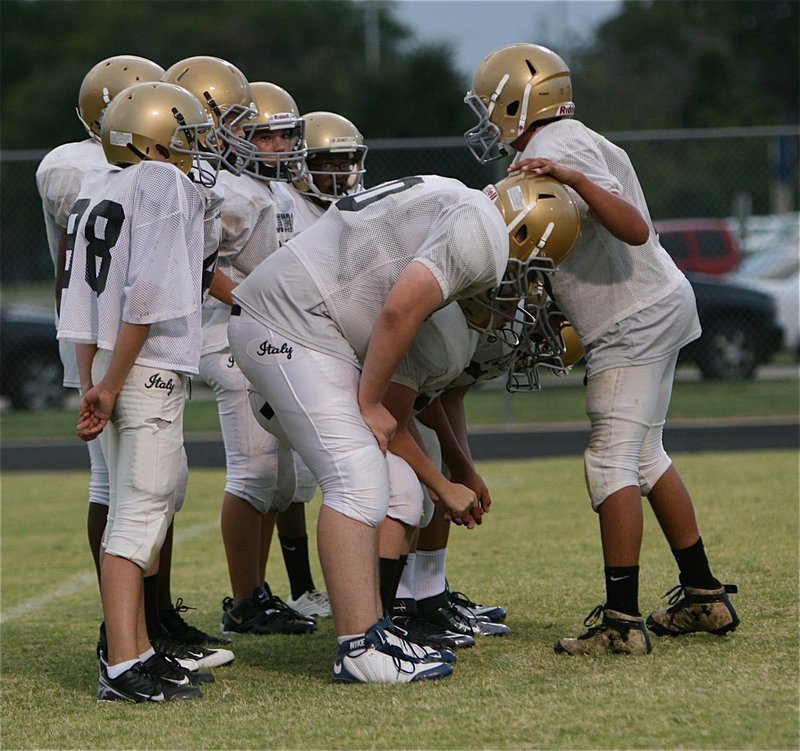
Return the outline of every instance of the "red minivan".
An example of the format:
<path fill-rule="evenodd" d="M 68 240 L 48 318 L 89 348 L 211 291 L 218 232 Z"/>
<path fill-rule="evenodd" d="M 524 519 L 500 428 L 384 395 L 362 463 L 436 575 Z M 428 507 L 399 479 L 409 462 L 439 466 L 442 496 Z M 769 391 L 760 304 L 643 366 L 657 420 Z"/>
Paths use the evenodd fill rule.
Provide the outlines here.
<path fill-rule="evenodd" d="M 713 219 L 674 219 L 654 222 L 661 243 L 682 271 L 714 275 L 719 275 L 731 272 L 737 267 L 741 259 L 737 238 L 724 221 Z"/>

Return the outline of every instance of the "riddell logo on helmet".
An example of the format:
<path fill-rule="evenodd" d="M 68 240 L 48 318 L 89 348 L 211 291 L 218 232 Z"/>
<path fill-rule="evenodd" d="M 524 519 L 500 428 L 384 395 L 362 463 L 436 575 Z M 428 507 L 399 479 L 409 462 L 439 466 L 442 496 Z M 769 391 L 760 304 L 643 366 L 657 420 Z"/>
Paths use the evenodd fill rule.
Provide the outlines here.
<path fill-rule="evenodd" d="M 575 107 L 573 103 L 564 104 L 559 107 L 557 114 L 557 116 L 570 116 L 574 115 Z"/>

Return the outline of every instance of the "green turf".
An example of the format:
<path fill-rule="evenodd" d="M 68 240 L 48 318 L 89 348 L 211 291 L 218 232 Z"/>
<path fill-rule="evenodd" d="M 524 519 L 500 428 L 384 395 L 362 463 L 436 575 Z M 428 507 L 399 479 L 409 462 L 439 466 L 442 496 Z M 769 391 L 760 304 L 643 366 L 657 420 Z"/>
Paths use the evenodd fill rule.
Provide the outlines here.
<path fill-rule="evenodd" d="M 800 386 L 797 380 L 706 382 L 677 382 L 674 387 L 669 417 L 673 419 L 797 416 L 800 405 Z M 546 385 L 541 392 L 511 394 L 499 389 L 474 390 L 467 395 L 467 417 L 470 425 L 541 422 L 586 421 L 584 389 L 577 374 L 573 374 L 567 386 Z M 66 410 L 35 412 L 4 412 L 0 417 L 0 437 L 4 440 L 21 440 L 33 438 L 69 438 L 73 436 L 77 415 L 76 408 Z M 196 398 L 187 403 L 185 414 L 185 429 L 187 433 L 219 432 L 219 425 L 216 402 L 211 398 Z"/>
<path fill-rule="evenodd" d="M 432 749 L 798 749 L 798 459 L 794 451 L 681 455 L 674 457 L 695 497 L 700 525 L 717 575 L 741 588 L 735 601 L 743 621 L 738 631 L 724 638 L 703 635 L 657 641 L 650 657 L 569 658 L 553 654 L 552 643 L 562 635 L 580 633 L 582 618 L 604 598 L 597 521 L 586 500 L 580 459 L 482 463 L 495 503 L 483 526 L 474 531 L 454 530 L 448 555 L 450 583 L 476 598 L 506 605 L 513 634 L 507 639 L 482 640 L 476 648 L 460 653 L 453 677 L 430 685 L 389 687 L 335 686 L 329 682 L 335 646 L 331 622 L 323 622 L 318 634 L 305 637 L 245 637 L 235 643 L 236 664 L 219 669 L 203 700 L 174 706 L 97 705 L 94 700 L 97 669 L 93 650 L 101 612 L 84 535 L 86 476 L 81 473 L 9 473 L 2 478 L 2 749 L 243 749 L 247 748 Z M 187 505 L 177 518 L 173 592 L 198 608 L 188 614 L 190 621 L 213 631 L 228 584 L 218 524 L 224 472 L 192 470 Z M 642 557 L 641 605 L 645 612 L 660 605 L 660 595 L 675 583 L 675 565 L 649 511 Z M 268 570 L 276 592 L 287 595 L 286 579 L 278 551 Z"/>

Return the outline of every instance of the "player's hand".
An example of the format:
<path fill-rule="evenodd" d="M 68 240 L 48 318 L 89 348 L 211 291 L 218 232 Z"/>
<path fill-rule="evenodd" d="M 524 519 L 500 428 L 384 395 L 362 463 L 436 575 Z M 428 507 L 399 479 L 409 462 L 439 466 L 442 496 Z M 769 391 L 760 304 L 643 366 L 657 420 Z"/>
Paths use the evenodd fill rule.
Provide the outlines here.
<path fill-rule="evenodd" d="M 508 167 L 508 172 L 512 174 L 517 171 L 530 172 L 540 175 L 548 175 L 561 182 L 566 185 L 572 185 L 583 177 L 583 173 L 560 164 L 549 159 L 541 158 L 527 158 L 512 164 Z"/>
<path fill-rule="evenodd" d="M 101 433 L 111 416 L 118 395 L 100 385 L 96 385 L 83 394 L 80 405 L 80 415 L 76 430 L 77 436 L 85 441 L 92 441 Z"/>
<path fill-rule="evenodd" d="M 360 404 L 360 409 L 362 417 L 376 439 L 382 452 L 386 454 L 388 446 L 394 435 L 397 426 L 397 422 L 390 412 L 381 403 Z"/>
<path fill-rule="evenodd" d="M 448 483 L 447 492 L 442 494 L 440 498 L 446 509 L 444 514 L 445 518 L 458 525 L 462 525 L 470 529 L 481 523 L 482 511 L 477 494 L 470 488 L 458 483 Z"/>
<path fill-rule="evenodd" d="M 481 513 L 487 513 L 492 503 L 488 487 L 480 474 L 471 469 L 463 474 L 451 476 L 451 481 L 460 483 L 470 488 L 476 493 L 481 509 Z"/>

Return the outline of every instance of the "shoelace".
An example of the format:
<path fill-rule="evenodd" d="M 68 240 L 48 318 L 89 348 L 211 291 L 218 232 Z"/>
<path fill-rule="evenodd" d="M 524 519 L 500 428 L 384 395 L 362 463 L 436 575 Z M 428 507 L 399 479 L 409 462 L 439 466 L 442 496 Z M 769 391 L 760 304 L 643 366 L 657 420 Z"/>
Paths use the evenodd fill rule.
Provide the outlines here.
<path fill-rule="evenodd" d="M 669 612 L 671 613 L 676 610 L 676 606 L 684 594 L 685 590 L 684 586 L 682 584 L 678 584 L 663 594 L 661 599 L 668 598 L 668 605 L 670 605 Z"/>
<path fill-rule="evenodd" d="M 413 657 L 419 660 L 427 657 L 434 651 L 428 649 L 421 645 L 416 644 L 398 633 L 398 631 L 410 636 L 410 632 L 394 623 L 387 618 L 382 620 L 384 631 L 389 631 L 396 639 L 400 640 L 401 645 L 392 645 L 397 646 L 406 653 L 410 653 Z"/>
<path fill-rule="evenodd" d="M 480 605 L 472 600 L 464 593 L 459 591 L 451 591 L 446 583 L 446 589 L 449 598 L 452 604 L 463 607 L 472 611 Z"/>
<path fill-rule="evenodd" d="M 404 652 L 399 646 L 391 644 L 386 638 L 385 634 L 378 634 L 378 644 L 366 645 L 347 652 L 347 656 L 353 658 L 357 658 L 366 652 L 369 648 L 373 648 L 377 651 L 390 656 L 398 673 L 412 674 L 416 670 L 415 666 L 419 663 Z M 409 663 L 410 667 L 406 668 L 403 663 Z"/>
<path fill-rule="evenodd" d="M 584 620 L 583 625 L 589 630 L 577 638 L 582 639 L 586 639 L 590 638 L 600 631 L 606 628 L 603 624 L 598 622 L 602 617 L 605 611 L 605 606 L 601 604 L 595 607 L 587 616 Z"/>
<path fill-rule="evenodd" d="M 661 599 L 668 598 L 668 605 L 672 606 L 668 610 L 668 612 L 672 613 L 679 609 L 680 601 L 683 596 L 688 596 L 684 584 L 678 584 L 663 594 Z M 738 593 L 738 588 L 736 585 L 728 584 L 723 584 L 722 587 L 725 593 L 732 594 Z"/>
<path fill-rule="evenodd" d="M 196 610 L 196 608 L 185 604 L 182 598 L 178 598 L 175 603 L 172 609 L 174 618 L 177 625 L 181 628 L 185 635 L 185 638 L 203 640 L 208 636 L 205 632 L 186 622 L 180 614 L 192 610 Z"/>
<path fill-rule="evenodd" d="M 462 623 L 465 627 L 472 629 L 476 620 L 474 614 L 471 616 L 466 615 L 461 611 L 458 610 L 453 604 L 449 604 L 447 607 L 443 608 L 452 618 L 456 622 Z"/>
<path fill-rule="evenodd" d="M 329 605 L 329 600 L 328 596 L 324 593 L 317 590 L 311 590 L 306 593 L 309 600 L 315 604 L 322 605 Z"/>

